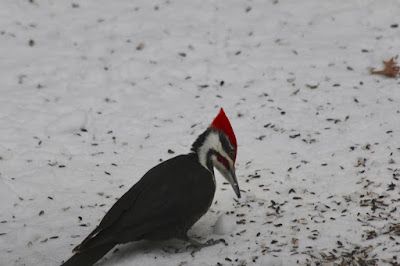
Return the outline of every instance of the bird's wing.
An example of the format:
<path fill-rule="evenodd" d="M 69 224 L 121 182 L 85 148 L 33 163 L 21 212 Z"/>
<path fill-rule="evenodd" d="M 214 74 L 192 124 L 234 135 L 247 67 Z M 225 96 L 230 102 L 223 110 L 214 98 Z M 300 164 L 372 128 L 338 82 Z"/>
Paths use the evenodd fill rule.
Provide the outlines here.
<path fill-rule="evenodd" d="M 154 182 L 151 185 L 145 186 L 145 189 L 137 199 L 133 212 L 127 213 L 125 226 L 129 226 L 134 222 L 141 224 L 156 221 L 160 221 L 165 224 L 165 221 L 174 221 L 194 215 L 202 209 L 208 209 L 209 203 L 213 198 L 215 190 L 212 174 L 198 163 L 187 157 L 182 156 L 175 158 L 152 173 Z"/>
<path fill-rule="evenodd" d="M 99 225 L 83 240 L 81 244 L 74 248 L 73 252 L 79 252 L 87 247 L 89 242 L 98 234 L 111 226 L 119 219 L 120 219 L 121 215 L 134 206 L 136 199 L 140 194 L 143 190 L 147 182 L 147 178 L 142 178 L 133 186 L 118 200 L 114 204 L 110 209 L 105 215 Z"/>
<path fill-rule="evenodd" d="M 156 166 L 147 172 L 143 178 L 118 200 L 105 216 L 99 226 L 82 242 L 81 247 L 87 248 L 115 241 L 122 243 L 137 240 L 145 235 L 158 230 L 164 226 L 169 226 L 182 220 L 188 217 L 200 216 L 207 210 L 214 195 L 215 189 L 211 173 L 194 160 L 188 155 L 181 155 L 164 162 Z"/>

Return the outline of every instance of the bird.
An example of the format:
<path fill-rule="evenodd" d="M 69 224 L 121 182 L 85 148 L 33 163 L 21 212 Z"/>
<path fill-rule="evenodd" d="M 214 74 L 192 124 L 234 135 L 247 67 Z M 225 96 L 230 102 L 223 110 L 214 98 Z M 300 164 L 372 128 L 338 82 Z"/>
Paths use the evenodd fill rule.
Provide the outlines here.
<path fill-rule="evenodd" d="M 174 238 L 186 241 L 198 250 L 204 247 L 214 245 L 225 240 L 212 240 L 202 243 L 188 237 L 187 232 L 208 210 L 212 204 L 216 189 L 216 183 L 214 169 L 215 167 L 231 185 L 238 199 L 241 195 L 235 170 L 235 164 L 237 152 L 237 141 L 230 122 L 222 108 L 210 125 L 194 142 L 189 153 L 177 156 L 161 163 L 152 168 L 118 200 L 105 215 L 97 227 L 77 246 L 72 250 L 75 254 L 62 264 L 62 266 L 86 266 L 93 265 L 112 249 L 116 245 L 143 240 L 165 240 Z"/>

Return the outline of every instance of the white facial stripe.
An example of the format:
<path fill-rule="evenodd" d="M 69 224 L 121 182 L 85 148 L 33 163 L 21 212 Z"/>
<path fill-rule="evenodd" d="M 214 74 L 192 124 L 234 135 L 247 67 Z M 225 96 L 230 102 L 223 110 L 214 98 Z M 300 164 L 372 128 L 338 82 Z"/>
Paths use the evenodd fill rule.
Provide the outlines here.
<path fill-rule="evenodd" d="M 228 137 L 228 144 L 232 150 L 236 150 L 231 143 Z"/>
<path fill-rule="evenodd" d="M 199 160 L 202 165 L 207 169 L 207 154 L 209 150 L 213 149 L 223 156 L 229 163 L 230 166 L 232 167 L 234 163 L 233 161 L 223 149 L 221 143 L 219 139 L 219 134 L 216 132 L 211 132 L 206 138 L 203 144 L 200 148 L 198 152 L 199 156 Z M 222 163 L 221 165 L 215 157 L 214 164 L 216 166 L 216 162 L 222 166 Z"/>
<path fill-rule="evenodd" d="M 210 149 L 218 150 L 218 146 L 221 146 L 219 139 L 218 133 L 216 132 L 211 132 L 206 138 L 203 144 L 200 148 L 198 152 L 199 156 L 199 160 L 202 165 L 207 169 L 207 154 Z"/>
<path fill-rule="evenodd" d="M 221 163 L 217 160 L 216 156 L 212 156 L 212 159 L 215 167 L 220 171 L 225 168 L 222 164 L 223 163 Z"/>
<path fill-rule="evenodd" d="M 230 166 L 234 165 L 233 164 L 233 161 L 227 153 L 223 150 L 221 144 L 220 147 L 221 145 L 220 150 L 217 151 L 222 155 L 220 156 L 222 156 L 228 161 Z"/>

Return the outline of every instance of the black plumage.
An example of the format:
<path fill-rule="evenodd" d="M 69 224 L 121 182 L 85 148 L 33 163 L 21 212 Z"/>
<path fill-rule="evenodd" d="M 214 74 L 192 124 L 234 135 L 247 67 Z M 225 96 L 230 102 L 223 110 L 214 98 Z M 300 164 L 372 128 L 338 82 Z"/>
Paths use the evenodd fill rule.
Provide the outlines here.
<path fill-rule="evenodd" d="M 212 202 L 216 190 L 213 173 L 205 168 L 198 162 L 196 154 L 192 153 L 187 155 L 181 155 L 161 163 L 150 170 L 127 192 L 116 202 L 105 216 L 97 228 L 78 246 L 74 250 L 76 254 L 62 265 L 67 266 L 92 265 L 116 245 L 145 239 L 152 240 L 160 240 L 172 238 L 187 239 L 187 232 L 196 221 L 207 212 Z M 173 175 L 165 173 L 174 173 Z"/>

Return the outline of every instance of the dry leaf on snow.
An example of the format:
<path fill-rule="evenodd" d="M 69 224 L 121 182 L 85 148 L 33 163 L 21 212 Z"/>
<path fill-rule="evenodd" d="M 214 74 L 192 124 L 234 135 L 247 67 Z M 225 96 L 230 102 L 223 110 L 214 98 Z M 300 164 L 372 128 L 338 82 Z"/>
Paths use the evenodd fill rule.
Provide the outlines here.
<path fill-rule="evenodd" d="M 383 61 L 385 68 L 384 70 L 377 71 L 371 70 L 371 74 L 379 74 L 395 77 L 400 73 L 400 68 L 395 60 L 398 56 L 394 57 L 393 57 L 388 61 Z"/>

